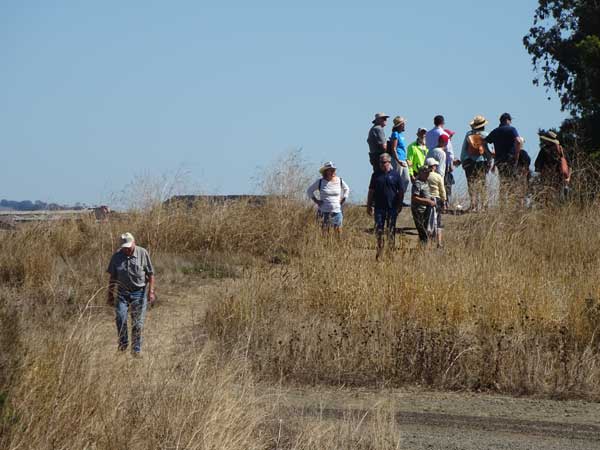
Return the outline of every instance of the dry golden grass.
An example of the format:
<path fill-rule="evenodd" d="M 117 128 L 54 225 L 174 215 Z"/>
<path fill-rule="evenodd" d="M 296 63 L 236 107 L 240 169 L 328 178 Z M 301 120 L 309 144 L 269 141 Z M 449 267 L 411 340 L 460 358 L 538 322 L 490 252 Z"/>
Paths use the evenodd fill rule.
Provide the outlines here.
<path fill-rule="evenodd" d="M 140 361 L 113 354 L 114 348 L 98 340 L 97 326 L 113 320 L 104 303 L 106 295 L 106 265 L 121 231 L 132 231 L 140 244 L 151 250 L 159 276 L 159 289 L 185 285 L 188 276 L 216 278 L 245 276 L 250 267 L 269 267 L 272 261 L 285 262 L 299 254 L 307 230 L 296 225 L 310 220 L 310 209 L 296 207 L 290 213 L 278 203 L 261 208 L 239 203 L 223 207 L 200 205 L 195 209 L 153 207 L 150 211 L 133 213 L 106 224 L 88 220 L 28 226 L 0 235 L 0 429 L 0 449 L 135 449 L 158 448 L 212 449 L 334 448 L 336 442 L 347 442 L 358 437 L 340 429 L 346 421 L 335 426 L 305 422 L 279 412 L 276 399 L 257 394 L 243 349 L 222 355 L 213 342 L 201 347 L 179 345 L 167 357 L 150 354 Z M 263 219 L 270 215 L 287 229 L 286 234 L 277 234 L 272 222 Z M 320 429 L 323 435 L 318 438 L 308 430 Z M 348 415 L 348 429 L 357 422 Z M 285 417 L 286 428 L 281 427 L 280 417 Z M 383 448 L 369 443 L 369 448 Z"/>
<path fill-rule="evenodd" d="M 228 298 L 213 302 L 207 321 L 211 335 L 227 346 L 244 344 L 258 374 L 313 383 L 415 383 L 450 389 L 489 389 L 507 393 L 598 398 L 600 383 L 599 326 L 600 290 L 592 280 L 599 264 L 600 236 L 594 232 L 600 225 L 595 208 L 583 209 L 573 206 L 559 209 L 495 211 L 455 221 L 457 227 L 448 232 L 445 251 L 402 250 L 383 263 L 376 263 L 368 246 L 374 238 L 363 235 L 364 223 L 352 223 L 346 228 L 346 240 L 337 246 L 324 241 L 317 230 L 309 227 L 299 254 L 287 265 L 267 271 L 262 269 L 251 271 L 244 286 Z"/>
<path fill-rule="evenodd" d="M 392 412 L 382 405 L 369 413 L 369 421 L 349 413 L 340 420 L 288 417 L 275 399 L 258 394 L 253 379 L 314 383 L 387 385 L 418 384 L 444 389 L 494 390 L 505 393 L 600 399 L 600 289 L 595 281 L 600 255 L 600 219 L 595 206 L 520 210 L 494 210 L 449 221 L 444 251 L 416 249 L 408 238 L 400 239 L 398 251 L 379 264 L 374 261 L 374 237 L 364 231 L 372 225 L 361 207 L 348 208 L 342 241 L 324 236 L 315 224 L 312 209 L 294 199 L 275 198 L 262 207 L 237 202 L 221 206 L 199 203 L 195 207 L 154 205 L 103 223 L 87 220 L 29 226 L 0 234 L 0 448 L 122 449 L 151 448 L 243 449 L 396 448 L 400 436 Z M 104 310 L 107 263 L 120 233 L 130 230 L 155 259 L 159 287 L 185 286 L 186 277 L 239 278 L 243 280 L 211 300 L 204 326 L 210 339 L 206 347 L 177 347 L 168 358 L 153 357 L 139 361 L 115 357 L 95 341 L 94 326 L 112 318 Z"/>

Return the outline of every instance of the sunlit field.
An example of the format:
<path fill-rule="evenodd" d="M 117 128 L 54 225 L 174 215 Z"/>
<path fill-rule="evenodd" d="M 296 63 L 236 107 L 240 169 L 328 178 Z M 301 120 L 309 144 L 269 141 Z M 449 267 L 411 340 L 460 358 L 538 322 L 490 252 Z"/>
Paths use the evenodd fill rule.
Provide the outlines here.
<path fill-rule="evenodd" d="M 93 448 L 104 449 L 183 448 L 394 448 L 399 432 L 386 404 L 375 409 L 368 424 L 349 414 L 336 423 L 292 418 L 282 424 L 277 398 L 256 387 L 265 385 L 394 387 L 419 386 L 440 390 L 466 390 L 554 398 L 600 399 L 600 291 L 595 280 L 600 256 L 600 221 L 595 204 L 525 209 L 518 207 L 494 208 L 485 213 L 447 217 L 445 249 L 420 249 L 413 234 L 399 235 L 395 248 L 377 263 L 371 222 L 360 205 L 348 207 L 341 240 L 321 232 L 307 203 L 282 195 L 259 205 L 249 203 L 152 205 L 115 216 L 103 223 L 88 219 L 25 226 L 0 234 L 0 396 L 2 416 L 0 439 L 1 448 Z M 181 330 L 181 337 L 158 354 L 148 351 L 140 362 L 116 355 L 112 310 L 106 306 L 106 265 L 122 231 L 131 231 L 154 258 L 157 272 L 159 303 L 149 314 L 168 318 L 173 293 L 207 305 L 191 330 Z M 198 278 L 215 287 L 200 299 L 185 291 Z M 403 225 L 410 225 L 409 211 L 403 211 Z M 160 337 L 160 319 L 154 319 L 153 328 Z M 368 446 L 360 447 L 365 432 L 370 437 Z"/>

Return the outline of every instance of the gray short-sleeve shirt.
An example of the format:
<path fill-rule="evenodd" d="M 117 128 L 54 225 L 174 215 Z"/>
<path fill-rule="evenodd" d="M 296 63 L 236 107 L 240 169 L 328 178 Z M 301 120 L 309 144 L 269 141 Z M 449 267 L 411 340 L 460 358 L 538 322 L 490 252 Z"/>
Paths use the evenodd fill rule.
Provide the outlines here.
<path fill-rule="evenodd" d="M 130 256 L 125 255 L 121 250 L 115 252 L 111 258 L 107 271 L 113 279 L 117 280 L 120 289 L 124 288 L 128 290 L 137 290 L 143 288 L 146 284 L 146 278 L 154 273 L 153 266 L 147 250 L 139 246 L 136 246 L 132 255 Z"/>
<path fill-rule="evenodd" d="M 385 133 L 381 125 L 375 125 L 370 129 L 367 140 L 369 147 L 369 152 L 372 153 L 378 154 L 383 152 L 382 145 L 386 143 Z"/>

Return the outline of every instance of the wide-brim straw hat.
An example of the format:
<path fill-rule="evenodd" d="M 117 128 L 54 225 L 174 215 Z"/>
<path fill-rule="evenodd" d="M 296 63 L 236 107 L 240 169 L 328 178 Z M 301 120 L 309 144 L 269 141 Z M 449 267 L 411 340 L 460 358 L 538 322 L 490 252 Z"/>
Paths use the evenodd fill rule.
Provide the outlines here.
<path fill-rule="evenodd" d="M 324 163 L 320 169 L 319 170 L 320 174 L 323 175 L 325 171 L 331 169 L 336 170 L 337 168 L 333 162 L 331 161 L 327 161 L 329 162 Z"/>
<path fill-rule="evenodd" d="M 551 131 L 549 131 L 545 133 L 539 133 L 540 140 L 543 141 L 555 144 L 556 145 L 560 145 L 557 134 Z"/>
<path fill-rule="evenodd" d="M 393 126 L 394 128 L 402 124 L 405 124 L 406 122 L 404 118 L 400 116 L 396 116 L 393 120 Z"/>
<path fill-rule="evenodd" d="M 485 118 L 485 117 L 481 115 L 476 115 L 470 123 L 470 127 L 473 129 L 478 129 L 484 127 L 488 122 Z"/>
<path fill-rule="evenodd" d="M 390 116 L 382 112 L 378 112 L 380 113 L 376 113 L 375 116 L 374 120 L 371 122 L 374 124 L 380 119 L 385 118 L 389 118 Z"/>

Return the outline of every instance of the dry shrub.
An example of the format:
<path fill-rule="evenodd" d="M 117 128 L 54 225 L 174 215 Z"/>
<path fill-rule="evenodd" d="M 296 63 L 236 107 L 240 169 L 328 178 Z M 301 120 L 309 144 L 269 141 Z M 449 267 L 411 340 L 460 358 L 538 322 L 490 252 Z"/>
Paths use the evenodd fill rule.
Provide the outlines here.
<path fill-rule="evenodd" d="M 155 250 L 182 253 L 197 252 L 205 250 L 224 252 L 246 253 L 263 257 L 279 253 L 297 253 L 313 210 L 294 200 L 283 198 L 272 198 L 266 200 L 265 204 L 258 205 L 244 201 L 231 202 L 221 205 L 199 200 L 191 208 L 184 203 L 173 204 L 132 217 L 136 223 L 140 238 Z"/>
<path fill-rule="evenodd" d="M 361 383 L 385 382 L 394 384 L 415 383 L 448 388 L 492 389 L 504 392 L 597 398 L 600 385 L 599 324 L 600 290 L 589 278 L 599 264 L 600 236 L 589 231 L 600 227 L 600 220 L 593 209 L 570 208 L 528 211 L 503 210 L 484 215 L 470 216 L 462 221 L 462 228 L 447 232 L 446 251 L 405 251 L 396 253 L 395 259 L 376 265 L 372 251 L 354 247 L 363 231 L 345 230 L 352 236 L 340 246 L 313 245 L 308 239 L 301 254 L 287 267 L 269 271 L 256 270 L 231 297 L 214 302 L 206 319 L 212 336 L 228 347 L 244 343 L 258 373 L 308 382 Z"/>
<path fill-rule="evenodd" d="M 269 165 L 261 170 L 256 179 L 256 183 L 259 191 L 266 195 L 280 197 L 297 200 L 304 200 L 306 190 L 313 180 L 310 174 L 311 165 L 305 158 L 301 149 L 296 149 L 281 154 Z"/>

